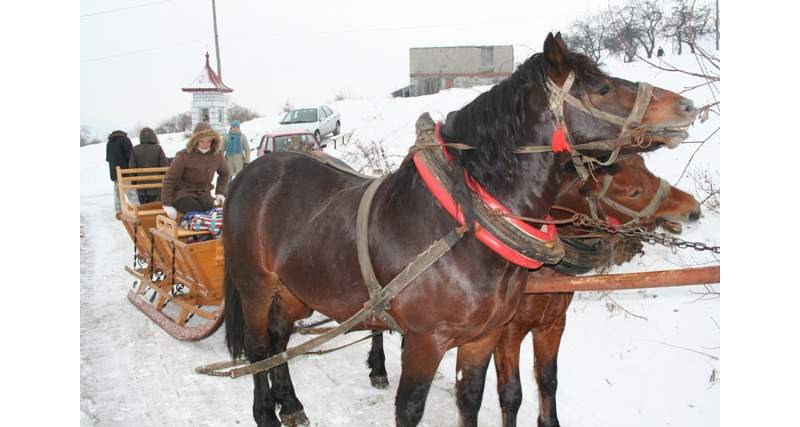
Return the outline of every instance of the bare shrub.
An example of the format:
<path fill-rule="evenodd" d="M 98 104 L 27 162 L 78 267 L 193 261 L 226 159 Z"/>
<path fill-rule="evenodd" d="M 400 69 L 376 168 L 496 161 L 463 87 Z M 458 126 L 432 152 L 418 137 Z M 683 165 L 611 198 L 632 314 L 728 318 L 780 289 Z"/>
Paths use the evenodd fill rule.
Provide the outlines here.
<path fill-rule="evenodd" d="M 395 166 L 393 162 L 389 160 L 383 146 L 383 140 L 375 141 L 371 140 L 366 142 L 354 138 L 348 146 L 349 149 L 343 153 L 343 160 L 349 164 L 354 165 L 356 170 L 360 173 L 364 174 L 380 176 L 386 175 L 392 171 Z"/>
<path fill-rule="evenodd" d="M 235 120 L 242 122 L 248 121 L 262 116 L 257 112 L 248 108 L 239 105 L 235 103 L 231 103 L 231 104 L 226 111 L 226 114 L 228 122 Z"/>
<path fill-rule="evenodd" d="M 720 200 L 719 171 L 714 171 L 716 178 L 708 170 L 700 169 L 696 169 L 688 175 L 694 182 L 696 193 L 701 201 L 701 205 L 705 208 L 716 213 L 720 213 Z"/>
<path fill-rule="evenodd" d="M 350 94 L 344 90 L 338 90 L 334 95 L 334 101 L 340 101 L 351 98 Z"/>

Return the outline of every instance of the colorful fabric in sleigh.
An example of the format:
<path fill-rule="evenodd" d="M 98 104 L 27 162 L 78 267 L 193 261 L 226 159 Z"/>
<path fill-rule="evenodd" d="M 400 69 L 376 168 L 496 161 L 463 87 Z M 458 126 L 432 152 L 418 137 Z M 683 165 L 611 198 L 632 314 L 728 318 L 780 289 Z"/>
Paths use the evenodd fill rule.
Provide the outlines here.
<path fill-rule="evenodd" d="M 211 232 L 214 237 L 216 237 L 222 232 L 223 226 L 223 213 L 222 208 L 213 208 L 207 211 L 192 211 L 185 214 L 182 219 L 180 225 L 181 227 L 195 231 L 200 231 L 207 230 Z"/>

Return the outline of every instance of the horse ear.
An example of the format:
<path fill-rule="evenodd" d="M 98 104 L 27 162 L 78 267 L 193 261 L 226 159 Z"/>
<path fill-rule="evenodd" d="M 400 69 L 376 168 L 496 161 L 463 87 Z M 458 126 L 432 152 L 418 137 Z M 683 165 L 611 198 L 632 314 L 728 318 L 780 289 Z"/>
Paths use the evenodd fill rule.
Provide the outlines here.
<path fill-rule="evenodd" d="M 547 73 L 552 80 L 558 84 L 561 84 L 566 78 L 568 68 L 565 61 L 566 51 L 567 53 L 566 46 L 559 32 L 557 36 L 553 36 L 553 34 L 549 33 L 543 44 L 543 53 L 548 65 Z"/>
<path fill-rule="evenodd" d="M 556 43 L 560 46 L 563 51 L 568 51 L 568 48 L 565 41 L 563 39 L 560 32 L 557 32 L 556 36 L 555 34 L 555 39 Z"/>

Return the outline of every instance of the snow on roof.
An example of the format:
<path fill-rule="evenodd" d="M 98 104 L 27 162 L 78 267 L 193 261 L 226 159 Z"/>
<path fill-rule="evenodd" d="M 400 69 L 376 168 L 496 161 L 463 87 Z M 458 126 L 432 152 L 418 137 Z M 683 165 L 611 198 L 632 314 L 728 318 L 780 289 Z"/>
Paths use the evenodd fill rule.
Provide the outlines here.
<path fill-rule="evenodd" d="M 209 65 L 209 55 L 206 51 L 206 62 L 204 67 L 196 78 L 192 81 L 188 87 L 182 88 L 182 91 L 187 92 L 213 91 L 220 92 L 227 92 L 225 93 L 233 92 L 233 90 L 225 85 Z"/>

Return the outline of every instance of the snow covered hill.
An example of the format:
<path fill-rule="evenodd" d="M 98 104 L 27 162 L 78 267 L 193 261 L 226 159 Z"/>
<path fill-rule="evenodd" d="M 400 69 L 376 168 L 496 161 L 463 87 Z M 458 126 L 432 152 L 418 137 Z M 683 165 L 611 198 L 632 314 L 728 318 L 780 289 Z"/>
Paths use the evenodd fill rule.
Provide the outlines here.
<path fill-rule="evenodd" d="M 204 377 L 194 373 L 196 366 L 227 359 L 222 330 L 200 343 L 176 342 L 127 302 L 126 295 L 132 280 L 122 268 L 132 260 L 132 244 L 113 215 L 112 189 L 102 145 L 81 147 L 81 424 L 104 426 L 212 426 L 253 425 L 251 414 L 252 380 Z M 563 426 L 719 426 L 720 410 L 720 299 L 703 286 L 647 290 L 578 294 L 570 308 L 559 360 L 558 413 Z M 290 363 L 296 388 L 313 426 L 393 426 L 394 396 L 400 375 L 400 336 L 387 336 L 386 348 L 390 387 L 386 390 L 371 389 L 365 365 L 368 341 L 328 355 L 302 357 Z M 343 133 L 353 132 L 349 145 L 325 149 L 340 158 L 350 158 L 360 142 L 380 144 L 395 167 L 414 141 L 414 122 L 425 110 L 440 120 L 450 111 L 460 108 L 489 87 L 450 89 L 435 95 L 411 98 L 348 99 L 330 104 L 342 117 Z M 703 144 L 686 144 L 674 150 L 662 149 L 646 156 L 646 163 L 655 173 L 702 199 L 701 183 L 692 177 L 706 176 L 719 188 L 719 132 L 719 117 L 712 113 L 708 121 L 692 126 L 689 141 L 708 140 Z M 449 351 L 440 366 L 429 395 L 422 426 L 457 426 L 455 396 L 455 350 Z M 706 252 L 646 246 L 646 254 L 611 272 L 658 270 L 719 263 Z M 642 63 L 624 64 L 611 62 L 606 68 L 611 75 L 649 82 L 678 92 L 701 83 L 700 79 L 680 73 L 660 71 Z M 521 359 L 524 400 L 519 416 L 521 425 L 534 425 L 538 409 L 536 387 L 532 377 L 532 343 L 529 335 L 523 343 Z M 706 210 L 699 222 L 684 227 L 683 240 L 720 244 L 719 214 Z M 499 426 L 500 416 L 493 368 L 489 369 L 479 422 L 480 426 Z M 242 123 L 242 128 L 254 148 L 263 133 L 275 125 L 278 115 Z M 717 102 L 719 95 L 702 86 L 683 93 L 699 106 Z M 185 145 L 183 134 L 159 135 L 168 157 Z M 695 72 L 699 65 L 692 55 L 662 58 L 677 67 Z M 332 341 L 331 346 L 351 341 L 359 332 Z M 291 346 L 308 338 L 294 336 Z"/>

